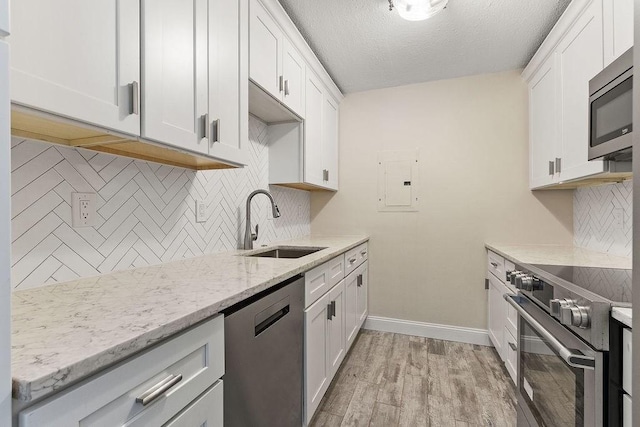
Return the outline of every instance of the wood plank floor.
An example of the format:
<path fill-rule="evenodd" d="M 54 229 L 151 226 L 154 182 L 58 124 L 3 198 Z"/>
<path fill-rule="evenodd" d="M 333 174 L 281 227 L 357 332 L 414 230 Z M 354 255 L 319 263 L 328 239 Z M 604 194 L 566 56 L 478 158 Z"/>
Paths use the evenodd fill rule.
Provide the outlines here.
<path fill-rule="evenodd" d="M 499 426 L 512 427 L 516 425 L 515 401 L 515 389 L 494 348 L 390 333 L 362 330 L 329 388 L 312 421 L 312 427 L 331 426 L 455 426 Z"/>

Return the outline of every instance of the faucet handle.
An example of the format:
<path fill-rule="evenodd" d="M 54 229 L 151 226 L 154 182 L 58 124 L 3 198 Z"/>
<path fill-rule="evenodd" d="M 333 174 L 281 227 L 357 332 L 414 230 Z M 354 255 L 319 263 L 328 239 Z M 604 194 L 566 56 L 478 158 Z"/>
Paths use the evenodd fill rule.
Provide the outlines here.
<path fill-rule="evenodd" d="M 255 233 L 252 233 L 251 236 L 252 241 L 256 241 L 258 237 L 259 231 L 259 224 L 256 224 L 255 231 Z"/>

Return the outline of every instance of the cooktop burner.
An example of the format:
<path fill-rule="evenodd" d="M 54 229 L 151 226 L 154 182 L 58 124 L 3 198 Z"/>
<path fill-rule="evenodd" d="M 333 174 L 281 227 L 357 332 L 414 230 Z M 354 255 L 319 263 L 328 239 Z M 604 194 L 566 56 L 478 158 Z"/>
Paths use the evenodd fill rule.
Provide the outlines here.
<path fill-rule="evenodd" d="M 540 269 L 550 274 L 596 294 L 613 302 L 626 303 L 632 303 L 632 269 L 620 269 L 589 267 L 548 265 L 540 265 L 533 264 L 532 266 Z"/>

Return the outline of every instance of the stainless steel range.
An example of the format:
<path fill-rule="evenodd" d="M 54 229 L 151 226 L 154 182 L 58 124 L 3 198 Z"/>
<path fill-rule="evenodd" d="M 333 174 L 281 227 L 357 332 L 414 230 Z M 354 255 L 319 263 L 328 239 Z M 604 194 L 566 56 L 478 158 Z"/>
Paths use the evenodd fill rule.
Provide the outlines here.
<path fill-rule="evenodd" d="M 605 426 L 606 377 L 609 345 L 609 321 L 612 306 L 629 306 L 631 302 L 631 270 L 570 266 L 534 265 L 516 265 L 516 270 L 507 272 L 507 278 L 519 291 L 517 295 L 505 295 L 505 299 L 515 308 L 519 316 L 518 359 L 518 426 Z"/>

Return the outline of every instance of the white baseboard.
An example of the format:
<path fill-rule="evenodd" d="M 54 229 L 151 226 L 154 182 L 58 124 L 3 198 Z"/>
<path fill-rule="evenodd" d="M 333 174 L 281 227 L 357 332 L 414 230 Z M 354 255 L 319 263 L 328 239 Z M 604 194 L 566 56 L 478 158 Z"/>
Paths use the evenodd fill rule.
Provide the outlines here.
<path fill-rule="evenodd" d="M 403 334 L 457 342 L 487 346 L 492 346 L 487 330 L 435 324 L 397 319 L 374 316 L 368 316 L 363 326 L 364 329 Z"/>

